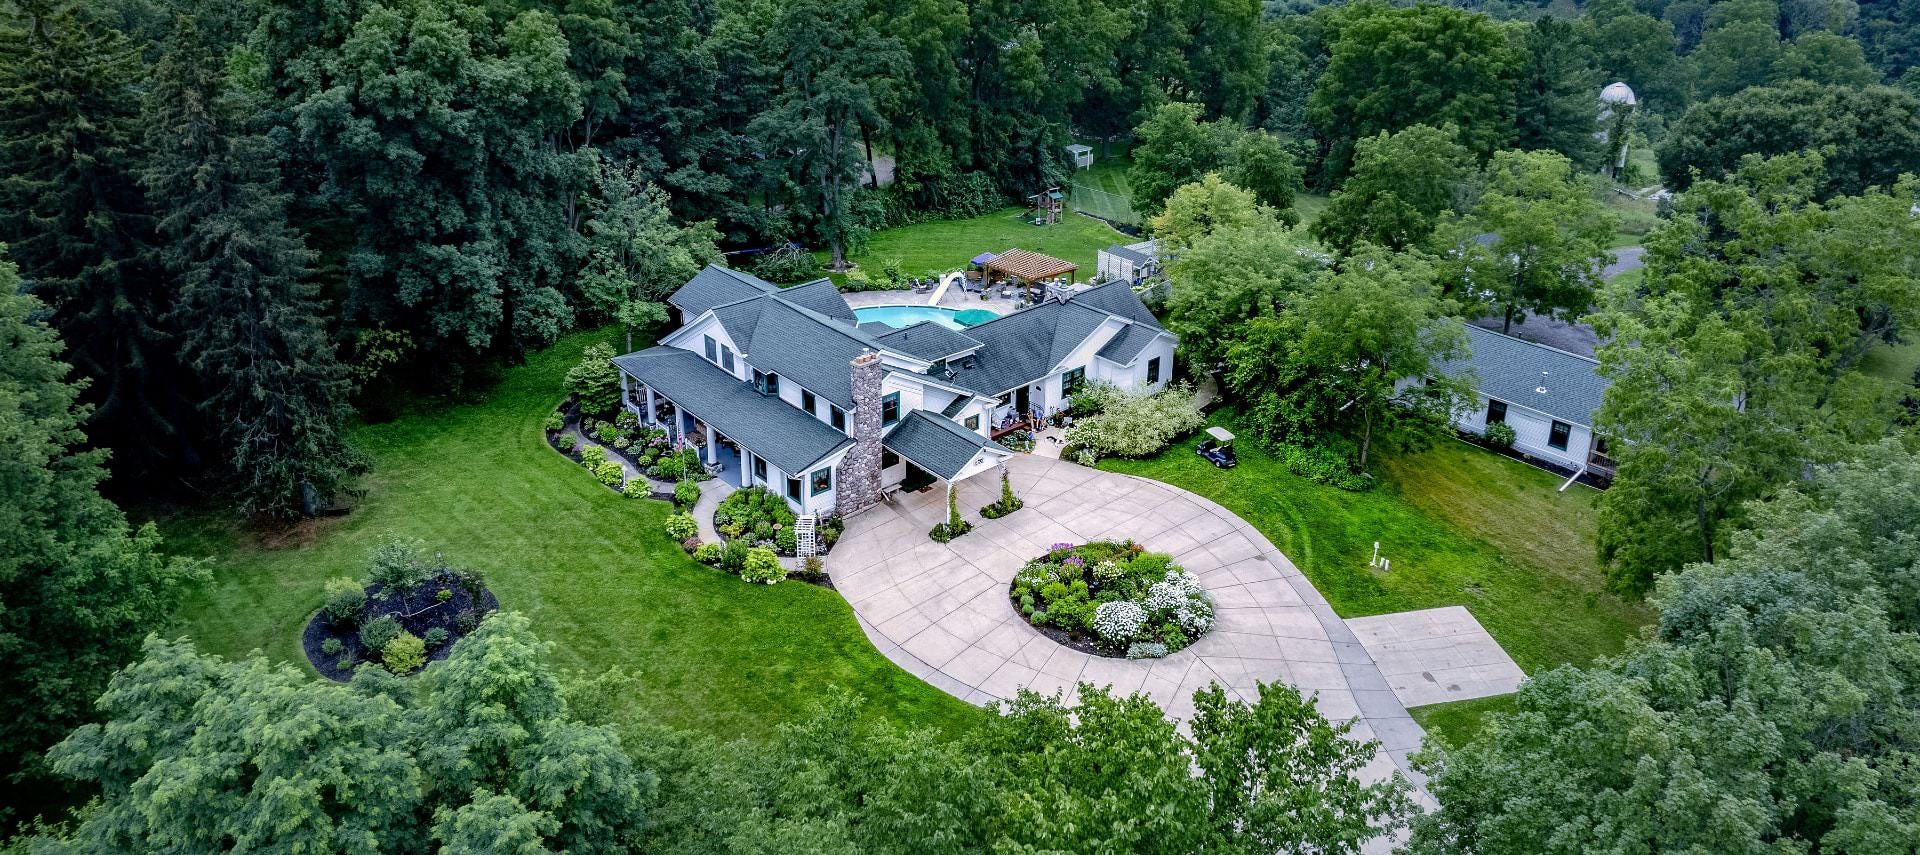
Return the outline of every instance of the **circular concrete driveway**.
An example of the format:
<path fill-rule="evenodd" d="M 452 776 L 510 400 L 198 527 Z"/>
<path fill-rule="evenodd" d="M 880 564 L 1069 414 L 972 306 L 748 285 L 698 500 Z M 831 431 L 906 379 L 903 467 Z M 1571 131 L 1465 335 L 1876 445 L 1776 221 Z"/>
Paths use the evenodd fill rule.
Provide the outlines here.
<path fill-rule="evenodd" d="M 1112 687 L 1117 694 L 1144 692 L 1176 719 L 1191 718 L 1195 690 L 1219 682 L 1234 698 L 1253 699 L 1256 682 L 1283 681 L 1319 698 L 1319 709 L 1332 720 L 1358 717 L 1353 736 L 1380 739 L 1383 753 L 1368 769 L 1368 780 L 1397 768 L 1418 783 L 1407 759 L 1423 736 L 1368 653 L 1299 570 L 1248 523 L 1204 498 L 1165 484 L 1031 455 L 1016 455 L 1008 465 L 1015 490 L 1025 508 L 1000 520 L 981 520 L 976 509 L 998 497 L 998 479 L 988 472 L 960 484 L 959 506 L 975 530 L 947 544 L 934 543 L 926 533 L 946 512 L 944 490 L 904 495 L 853 517 L 826 563 L 837 588 L 850 601 L 865 632 L 885 656 L 935 686 L 975 704 L 1010 698 L 1020 687 L 1072 697 L 1079 682 Z M 1165 552 L 1198 577 L 1216 603 L 1217 627 L 1192 646 L 1159 660 L 1126 660 L 1094 656 L 1059 645 L 1033 629 L 1008 601 L 1008 587 L 1018 568 L 1054 543 L 1102 539 L 1133 539 L 1153 551 Z"/>

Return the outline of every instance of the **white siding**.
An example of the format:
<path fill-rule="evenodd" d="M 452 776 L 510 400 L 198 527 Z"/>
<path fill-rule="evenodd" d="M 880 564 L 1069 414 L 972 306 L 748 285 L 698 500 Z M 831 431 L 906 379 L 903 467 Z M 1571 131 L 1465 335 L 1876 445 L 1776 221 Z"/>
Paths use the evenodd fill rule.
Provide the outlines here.
<path fill-rule="evenodd" d="M 1568 422 L 1570 428 L 1566 450 L 1556 449 L 1549 445 L 1554 418 L 1549 415 L 1509 402 L 1504 420 L 1515 432 L 1515 449 L 1571 469 L 1576 469 L 1586 464 L 1592 440 L 1591 428 Z M 1475 395 L 1476 406 L 1455 415 L 1455 425 L 1462 431 L 1475 434 L 1485 434 L 1488 399 L 1483 395 Z"/>
<path fill-rule="evenodd" d="M 707 316 L 696 323 L 691 323 L 667 337 L 663 343 L 688 351 L 705 358 L 704 339 L 710 336 L 716 341 L 716 357 L 715 364 L 724 370 L 724 361 L 721 356 L 723 346 L 734 352 L 734 376 L 738 379 L 744 379 L 749 376 L 745 359 L 740 356 L 739 349 L 727 334 L 722 324 L 711 316 Z"/>

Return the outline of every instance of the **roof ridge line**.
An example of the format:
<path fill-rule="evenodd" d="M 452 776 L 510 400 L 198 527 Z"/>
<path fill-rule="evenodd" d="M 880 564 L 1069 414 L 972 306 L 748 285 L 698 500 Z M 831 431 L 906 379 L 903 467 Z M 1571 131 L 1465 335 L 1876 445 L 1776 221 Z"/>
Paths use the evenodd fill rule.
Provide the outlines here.
<path fill-rule="evenodd" d="M 1601 364 L 1597 358 L 1590 357 L 1545 344 L 1528 340 L 1506 333 L 1482 327 L 1474 323 L 1455 318 L 1464 326 L 1469 326 L 1481 332 L 1507 339 L 1526 345 L 1561 354 L 1590 363 L 1596 366 Z"/>

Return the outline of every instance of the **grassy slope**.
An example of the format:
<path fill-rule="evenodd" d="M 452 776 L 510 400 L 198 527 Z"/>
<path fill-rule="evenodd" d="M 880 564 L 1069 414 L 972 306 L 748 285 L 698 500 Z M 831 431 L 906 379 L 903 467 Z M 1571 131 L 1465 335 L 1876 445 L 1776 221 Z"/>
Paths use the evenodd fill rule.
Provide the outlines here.
<path fill-rule="evenodd" d="M 1593 493 L 1580 486 L 1559 494 L 1554 476 L 1450 439 L 1420 455 L 1385 456 L 1377 469 L 1383 482 L 1369 493 L 1346 493 L 1294 476 L 1251 442 L 1240 442 L 1240 467 L 1226 472 L 1204 463 L 1184 441 L 1155 459 L 1108 462 L 1104 466 L 1165 481 L 1207 496 L 1246 518 L 1303 570 L 1341 615 L 1349 617 L 1464 604 L 1522 668 L 1530 672 L 1562 663 L 1580 664 L 1621 649 L 1626 639 L 1652 617 L 1643 605 L 1624 601 L 1602 590 L 1602 576 L 1595 563 Z M 1381 575 L 1367 566 L 1376 539 L 1392 562 L 1391 574 Z"/>
<path fill-rule="evenodd" d="M 1494 714 L 1511 712 L 1514 706 L 1514 695 L 1501 695 L 1492 697 L 1460 701 L 1410 708 L 1409 713 L 1428 733 L 1443 736 L 1451 747 L 1463 745 L 1477 737 L 1484 728 L 1489 717 Z"/>
<path fill-rule="evenodd" d="M 506 609 L 528 613 L 560 667 L 599 670 L 615 665 L 639 676 L 627 715 L 730 737 L 765 734 L 773 723 L 792 717 L 830 685 L 851 688 L 869 697 L 876 712 L 904 722 L 953 728 L 969 726 L 979 713 L 892 665 L 873 649 L 837 593 L 802 583 L 752 586 L 693 563 L 661 531 L 665 503 L 622 498 L 594 482 L 579 468 L 545 446 L 538 427 L 559 396 L 561 377 L 597 333 L 576 334 L 509 373 L 501 385 L 469 404 L 404 416 L 394 422 L 357 429 L 353 439 L 374 458 L 369 497 L 348 518 L 328 522 L 305 542 L 270 549 L 211 512 L 181 517 L 164 523 L 173 550 L 216 557 L 215 582 L 187 605 L 174 631 L 193 636 L 205 650 L 235 657 L 257 647 L 276 660 L 304 662 L 296 637 L 320 598 L 323 579 L 359 575 L 369 546 L 387 531 L 423 539 L 454 563 L 481 568 Z"/>
<path fill-rule="evenodd" d="M 850 258 L 869 277 L 880 277 L 880 268 L 887 260 L 898 258 L 902 272 L 908 275 L 948 272 L 966 267 L 971 258 L 983 252 L 1001 252 L 1012 247 L 1055 256 L 1079 265 L 1079 276 L 1083 281 L 1097 271 L 1097 251 L 1110 245 L 1135 240 L 1092 218 L 1069 213 L 1060 224 L 1045 227 L 1031 225 L 1019 219 L 1023 209 L 1009 208 L 983 217 L 927 223 L 875 232 L 864 252 Z"/>

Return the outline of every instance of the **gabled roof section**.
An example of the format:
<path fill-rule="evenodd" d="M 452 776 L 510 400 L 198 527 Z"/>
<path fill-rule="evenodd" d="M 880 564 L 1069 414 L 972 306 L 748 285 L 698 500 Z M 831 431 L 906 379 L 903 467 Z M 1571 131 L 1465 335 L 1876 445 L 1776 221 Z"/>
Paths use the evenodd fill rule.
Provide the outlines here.
<path fill-rule="evenodd" d="M 944 480 L 952 481 L 983 448 L 999 455 L 1011 455 L 1012 451 L 961 426 L 946 418 L 918 410 L 904 416 L 883 439 L 883 446 Z"/>
<path fill-rule="evenodd" d="M 830 280 L 824 278 L 782 289 L 776 292 L 780 298 L 833 319 L 852 323 L 856 320 L 853 310 Z"/>
<path fill-rule="evenodd" d="M 1159 322 L 1126 282 L 1115 281 L 1069 296 L 1067 302 L 1081 304 L 1111 315 L 1115 315 L 1136 323 L 1148 326 L 1156 330 L 1162 328 Z"/>
<path fill-rule="evenodd" d="M 813 464 L 853 442 L 846 435 L 779 399 L 760 394 L 748 383 L 734 379 L 695 353 L 670 346 L 658 346 L 612 359 L 617 367 L 655 390 L 729 438 L 771 461 L 777 468 L 789 473 L 803 472 Z"/>
<path fill-rule="evenodd" d="M 1155 260 L 1153 256 L 1125 245 L 1114 244 L 1106 248 L 1104 252 L 1110 255 L 1130 262 L 1137 265 L 1150 263 Z"/>
<path fill-rule="evenodd" d="M 709 265 L 667 298 L 667 302 L 691 316 L 697 316 L 716 307 L 780 290 L 777 286 L 746 273 L 714 265 Z"/>
<path fill-rule="evenodd" d="M 737 340 L 736 344 L 755 368 L 783 376 L 848 411 L 853 408 L 850 361 L 864 351 L 881 351 L 882 345 L 872 336 L 817 312 L 784 299 L 784 293 L 776 293 L 752 301 L 761 305 L 759 318 L 749 340 Z"/>
<path fill-rule="evenodd" d="M 907 327 L 877 336 L 877 340 L 888 349 L 929 362 L 936 362 L 960 354 L 979 349 L 983 344 L 979 341 L 934 321 L 923 321 Z"/>
<path fill-rule="evenodd" d="M 1135 361 L 1140 354 L 1151 342 L 1162 334 L 1161 330 L 1138 324 L 1128 324 L 1098 351 L 1097 356 L 1104 358 L 1121 365 L 1128 365 Z"/>
<path fill-rule="evenodd" d="M 1489 398 L 1532 409 L 1573 424 L 1592 427 L 1594 414 L 1600 406 L 1610 382 L 1596 373 L 1596 360 L 1463 323 L 1471 350 L 1470 358 L 1442 364 L 1438 370 L 1449 376 L 1460 376 L 1470 367 L 1476 377 L 1478 391 Z"/>
<path fill-rule="evenodd" d="M 1106 322 L 1108 313 L 1074 302 L 1047 302 L 970 328 L 965 334 L 981 342 L 982 348 L 971 360 L 973 367 L 948 365 L 954 373 L 952 382 L 983 395 L 997 395 L 1047 375 Z"/>

